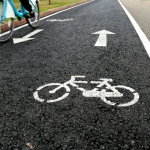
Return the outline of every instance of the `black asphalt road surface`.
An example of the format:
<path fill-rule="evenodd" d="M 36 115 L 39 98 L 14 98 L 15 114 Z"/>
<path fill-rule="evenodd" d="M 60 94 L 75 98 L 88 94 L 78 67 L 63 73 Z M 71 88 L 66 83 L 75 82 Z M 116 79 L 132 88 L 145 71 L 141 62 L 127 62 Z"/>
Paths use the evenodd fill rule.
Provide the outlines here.
<path fill-rule="evenodd" d="M 8 42 L 0 44 L 0 150 L 72 150 L 143 150 L 150 149 L 150 77 L 150 59 L 145 50 L 142 43 L 135 30 L 124 11 L 117 0 L 96 0 L 91 2 L 57 14 L 41 21 L 38 29 L 45 29 L 33 36 L 33 40 L 15 44 L 11 38 Z M 114 80 L 108 83 L 112 86 L 120 85 L 132 88 L 134 91 L 127 90 L 123 88 L 118 88 L 118 91 L 122 92 L 123 96 L 118 98 L 114 97 L 106 97 L 107 101 L 116 102 L 115 106 L 108 104 L 104 101 L 106 94 L 102 94 L 98 97 L 85 97 L 83 89 L 90 91 L 98 86 L 89 82 L 91 81 L 100 81 L 100 77 Z M 79 81 L 86 81 L 89 83 L 76 83 L 77 87 L 68 84 L 70 92 L 65 91 L 65 85 L 53 94 L 49 91 L 70 80 L 71 76 L 76 76 L 78 75 L 86 77 L 75 79 Z M 114 33 L 107 36 L 107 47 L 94 46 L 99 36 L 93 33 L 102 30 L 107 30 Z M 21 38 L 34 31 L 28 26 L 14 32 L 13 38 Z M 135 91 L 140 95 L 137 103 L 126 107 L 117 107 L 121 103 L 126 103 L 132 101 L 135 97 Z M 33 95 L 37 90 L 36 89 L 46 84 L 52 85 L 38 91 L 40 99 L 46 100 L 43 103 L 35 99 Z M 70 94 L 61 101 L 47 103 L 47 100 L 59 98 L 66 93 Z M 52 19 L 74 19 L 69 21 L 54 22 L 46 21 Z M 112 92 L 106 85 L 97 88 L 101 91 Z M 53 85 L 49 83 L 58 83 Z"/>

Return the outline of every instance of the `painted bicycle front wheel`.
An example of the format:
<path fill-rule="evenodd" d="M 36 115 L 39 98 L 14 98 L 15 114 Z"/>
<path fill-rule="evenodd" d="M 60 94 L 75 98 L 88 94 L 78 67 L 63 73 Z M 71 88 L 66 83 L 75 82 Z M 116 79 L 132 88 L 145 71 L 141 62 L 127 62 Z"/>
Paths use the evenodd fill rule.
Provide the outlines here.
<path fill-rule="evenodd" d="M 103 101 L 109 105 L 120 107 L 125 107 L 133 105 L 138 102 L 139 98 L 139 94 L 133 89 L 129 87 L 121 85 L 116 85 L 118 86 L 112 86 L 116 89 L 122 94 L 124 95 L 122 96 L 118 96 L 118 97 L 114 95 L 114 96 L 110 97 L 106 96 L 108 97 L 102 96 L 101 98 Z"/>

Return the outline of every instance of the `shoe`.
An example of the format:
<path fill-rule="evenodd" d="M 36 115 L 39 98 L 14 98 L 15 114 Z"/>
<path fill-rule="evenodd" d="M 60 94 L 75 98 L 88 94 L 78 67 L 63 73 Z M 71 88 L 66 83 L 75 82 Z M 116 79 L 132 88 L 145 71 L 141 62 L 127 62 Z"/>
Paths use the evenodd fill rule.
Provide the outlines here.
<path fill-rule="evenodd" d="M 36 19 L 36 14 L 33 10 L 31 13 L 30 11 L 31 21 L 31 22 L 35 22 L 37 18 Z"/>
<path fill-rule="evenodd" d="M 31 18 L 35 16 L 35 12 L 33 11 L 31 11 L 30 14 Z"/>

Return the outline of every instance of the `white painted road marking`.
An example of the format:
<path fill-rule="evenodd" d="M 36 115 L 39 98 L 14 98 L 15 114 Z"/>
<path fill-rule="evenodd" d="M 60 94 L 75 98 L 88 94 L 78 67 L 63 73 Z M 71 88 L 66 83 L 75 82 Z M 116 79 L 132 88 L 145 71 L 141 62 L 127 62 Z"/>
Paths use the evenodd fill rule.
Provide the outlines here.
<path fill-rule="evenodd" d="M 29 38 L 32 36 L 44 30 L 42 29 L 38 29 L 34 31 L 27 35 L 22 38 L 13 38 L 13 40 L 14 44 L 27 41 L 29 40 L 36 39 L 34 38 Z"/>
<path fill-rule="evenodd" d="M 61 22 L 68 21 L 72 21 L 74 19 L 61 19 L 63 20 L 59 19 L 49 19 L 46 21 L 55 22 Z"/>
<path fill-rule="evenodd" d="M 95 45 L 93 46 L 99 46 L 106 47 L 107 45 L 107 34 L 115 34 L 115 33 L 107 31 L 108 30 L 101 30 L 103 31 L 99 31 L 91 34 L 100 34 L 98 39 Z"/>
<path fill-rule="evenodd" d="M 113 79 L 101 78 L 97 81 L 92 81 L 89 83 L 97 85 L 96 86 L 96 87 L 91 90 L 88 90 L 81 87 L 79 87 L 78 83 L 86 84 L 89 82 L 81 80 L 77 80 L 76 82 L 76 78 L 85 78 L 85 76 L 71 76 L 71 79 L 68 81 L 62 84 L 60 83 L 49 83 L 39 87 L 33 94 L 34 97 L 37 101 L 50 103 L 60 101 L 64 99 L 68 96 L 70 91 L 70 87 L 67 85 L 70 85 L 76 88 L 81 91 L 83 96 L 85 97 L 89 97 L 102 98 L 100 99 L 109 105 L 115 106 L 116 105 L 119 107 L 125 107 L 133 105 L 138 102 L 139 98 L 139 94 L 133 89 L 129 87 L 121 85 L 113 86 L 111 86 L 109 82 L 113 82 Z M 116 97 L 116 98 L 123 97 L 123 93 L 119 92 L 118 89 L 123 89 L 128 91 L 132 93 L 133 97 L 129 102 L 126 102 L 118 104 L 109 100 L 109 98 Z M 52 94 L 51 95 L 50 99 L 44 99 L 39 96 L 39 91 L 40 91 L 45 88 L 50 87 L 53 89 L 51 90 L 46 92 L 50 94 Z M 56 93 L 57 93 L 58 90 L 62 90 L 60 89 L 65 89 L 65 90 L 64 94 L 62 91 L 62 95 L 58 95 L 58 98 L 54 97 L 53 99 L 52 95 Z M 100 88 L 104 87 L 103 88 L 103 89 Z"/>
<path fill-rule="evenodd" d="M 149 57 L 150 57 L 150 42 L 144 33 L 141 29 L 140 27 L 131 15 L 128 11 L 119 0 L 118 0 L 120 4 L 124 10 L 131 22 L 134 27 L 142 42 L 147 52 Z"/>

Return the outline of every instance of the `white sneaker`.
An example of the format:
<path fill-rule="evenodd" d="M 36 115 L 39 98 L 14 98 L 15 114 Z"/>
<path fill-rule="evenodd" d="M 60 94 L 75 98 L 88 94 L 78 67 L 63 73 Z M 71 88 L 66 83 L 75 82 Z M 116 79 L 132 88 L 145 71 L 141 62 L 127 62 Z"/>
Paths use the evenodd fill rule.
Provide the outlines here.
<path fill-rule="evenodd" d="M 36 11 L 34 16 L 30 18 L 31 22 L 32 23 L 37 21 L 37 14 Z"/>

